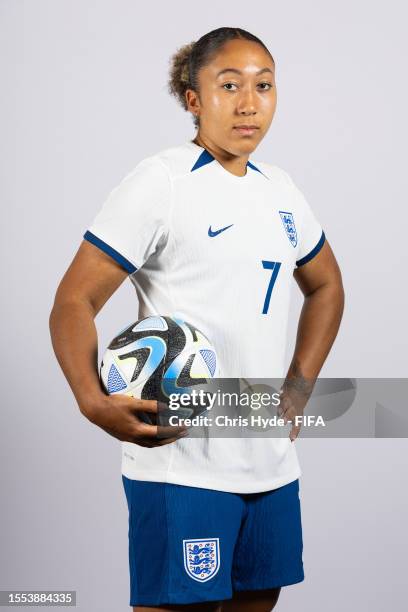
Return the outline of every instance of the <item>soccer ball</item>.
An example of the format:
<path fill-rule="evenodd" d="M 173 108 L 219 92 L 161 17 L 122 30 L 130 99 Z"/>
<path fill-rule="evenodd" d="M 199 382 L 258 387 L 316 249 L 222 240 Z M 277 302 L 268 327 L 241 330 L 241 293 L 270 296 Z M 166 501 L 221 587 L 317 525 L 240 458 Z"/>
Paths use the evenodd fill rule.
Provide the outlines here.
<path fill-rule="evenodd" d="M 128 326 L 119 333 L 109 345 L 103 357 L 100 370 L 100 377 L 105 390 L 110 394 L 122 393 L 141 399 L 155 399 L 167 404 L 170 394 L 190 393 L 192 389 L 204 384 L 218 374 L 218 362 L 215 349 L 205 335 L 193 325 L 175 316 L 149 316 Z"/>

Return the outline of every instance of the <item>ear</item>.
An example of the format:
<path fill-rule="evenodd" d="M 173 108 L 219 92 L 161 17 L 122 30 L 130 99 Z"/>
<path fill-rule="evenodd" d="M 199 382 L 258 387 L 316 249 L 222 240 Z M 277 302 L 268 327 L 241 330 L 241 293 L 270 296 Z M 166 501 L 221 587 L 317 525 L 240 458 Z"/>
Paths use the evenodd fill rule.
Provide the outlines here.
<path fill-rule="evenodd" d="M 198 94 L 195 90 L 191 89 L 187 89 L 185 93 L 185 97 L 187 106 L 187 110 L 191 112 L 194 116 L 199 116 L 200 110 L 200 102 Z"/>

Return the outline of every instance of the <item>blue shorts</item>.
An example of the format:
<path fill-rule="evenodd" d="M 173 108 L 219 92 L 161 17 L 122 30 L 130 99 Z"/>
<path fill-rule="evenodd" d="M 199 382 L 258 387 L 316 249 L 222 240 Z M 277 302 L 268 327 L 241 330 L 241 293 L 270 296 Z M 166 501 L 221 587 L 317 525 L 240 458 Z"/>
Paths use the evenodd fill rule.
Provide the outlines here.
<path fill-rule="evenodd" d="M 195 603 L 231 599 L 234 591 L 268 589 L 301 582 L 304 578 L 302 555 L 303 548 L 299 490 L 299 479 L 266 493 L 239 494 L 166 483 L 132 480 L 122 475 L 129 511 L 130 606 L 152 606 Z"/>

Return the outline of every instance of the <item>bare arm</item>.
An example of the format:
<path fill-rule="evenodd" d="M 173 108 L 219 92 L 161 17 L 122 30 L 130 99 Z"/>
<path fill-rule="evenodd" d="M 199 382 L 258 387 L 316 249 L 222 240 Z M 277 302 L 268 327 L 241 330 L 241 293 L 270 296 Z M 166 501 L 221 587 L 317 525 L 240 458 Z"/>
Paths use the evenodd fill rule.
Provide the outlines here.
<path fill-rule="evenodd" d="M 304 301 L 299 320 L 295 349 L 283 388 L 289 401 L 282 398 L 280 414 L 291 420 L 296 412 L 300 412 L 312 392 L 315 381 L 329 353 L 338 332 L 344 308 L 344 292 L 340 270 L 327 239 L 322 249 L 311 261 L 295 270 L 294 277 L 304 296 Z M 293 427 L 291 433 L 291 440 L 296 437 L 300 428 Z"/>
<path fill-rule="evenodd" d="M 157 412 L 157 402 L 153 400 L 139 400 L 121 394 L 110 396 L 105 394 L 99 382 L 97 357 L 98 353 L 97 334 L 94 320 L 99 311 L 127 277 L 128 273 L 110 257 L 89 242 L 83 241 L 72 262 L 61 281 L 56 293 L 54 304 L 50 316 L 50 328 L 52 343 L 57 359 L 72 390 L 82 414 L 109 433 L 119 439 L 134 442 L 144 446 L 155 446 L 172 441 L 177 438 L 169 438 L 159 441 L 155 439 L 158 432 L 157 426 L 149 425 L 137 418 L 137 411 Z M 172 435 L 179 433 L 179 428 L 172 428 Z"/>
<path fill-rule="evenodd" d="M 92 411 L 92 407 L 102 392 L 99 381 L 97 358 L 97 334 L 94 319 L 105 303 L 126 278 L 127 274 L 117 263 L 85 240 L 81 245 L 70 266 L 61 281 L 56 293 L 54 304 L 50 317 L 50 328 L 53 347 L 59 363 L 69 383 L 81 410 L 86 415 Z"/>

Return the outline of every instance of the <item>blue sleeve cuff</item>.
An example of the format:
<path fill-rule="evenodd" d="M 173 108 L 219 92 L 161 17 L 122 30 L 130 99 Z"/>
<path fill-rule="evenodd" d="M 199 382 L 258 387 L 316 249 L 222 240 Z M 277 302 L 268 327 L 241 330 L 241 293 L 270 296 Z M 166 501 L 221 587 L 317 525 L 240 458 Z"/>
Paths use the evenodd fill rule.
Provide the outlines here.
<path fill-rule="evenodd" d="M 137 268 L 117 251 L 111 247 L 106 243 L 89 231 L 86 231 L 83 237 L 92 244 L 97 247 L 111 257 L 120 265 L 130 274 L 131 274 L 137 271 Z"/>
<path fill-rule="evenodd" d="M 321 236 L 315 247 L 305 256 L 296 262 L 296 266 L 299 267 L 307 263 L 317 255 L 323 246 L 325 241 L 325 234 L 323 230 Z"/>

